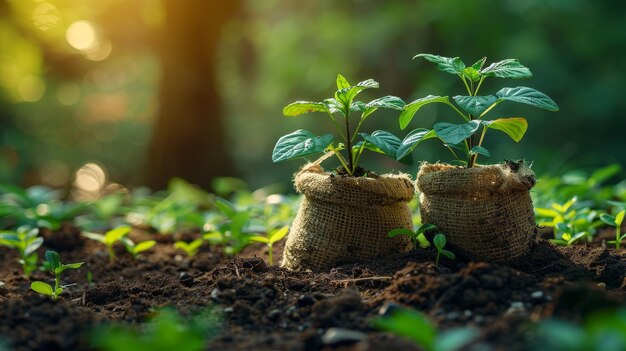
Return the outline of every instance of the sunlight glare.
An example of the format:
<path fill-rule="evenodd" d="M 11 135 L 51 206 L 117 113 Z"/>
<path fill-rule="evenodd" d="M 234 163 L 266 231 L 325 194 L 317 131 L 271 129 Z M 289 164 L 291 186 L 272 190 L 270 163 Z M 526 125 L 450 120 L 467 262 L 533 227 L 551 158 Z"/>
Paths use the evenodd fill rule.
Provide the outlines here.
<path fill-rule="evenodd" d="M 98 46 L 98 37 L 94 26 L 91 22 L 87 21 L 77 21 L 70 25 L 66 32 L 66 39 L 69 44 L 75 49 L 83 51 L 92 49 Z"/>

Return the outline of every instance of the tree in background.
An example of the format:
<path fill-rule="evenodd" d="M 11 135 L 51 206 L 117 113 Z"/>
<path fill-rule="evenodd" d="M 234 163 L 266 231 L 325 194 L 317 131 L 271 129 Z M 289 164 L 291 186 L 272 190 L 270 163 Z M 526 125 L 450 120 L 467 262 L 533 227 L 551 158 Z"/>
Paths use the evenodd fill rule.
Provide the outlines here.
<path fill-rule="evenodd" d="M 207 1 L 201 0 L 187 1 L 165 0 L 165 22 L 162 28 L 162 39 L 159 55 L 162 61 L 162 78 L 160 86 L 159 111 L 155 124 L 148 152 L 147 185 L 155 189 L 164 188 L 170 178 L 177 176 L 204 187 L 209 187 L 212 178 L 219 176 L 233 175 L 234 171 L 231 156 L 226 146 L 221 113 L 222 105 L 216 78 L 216 68 L 217 52 L 223 27 L 237 12 L 241 4 L 241 0 L 217 1 Z"/>

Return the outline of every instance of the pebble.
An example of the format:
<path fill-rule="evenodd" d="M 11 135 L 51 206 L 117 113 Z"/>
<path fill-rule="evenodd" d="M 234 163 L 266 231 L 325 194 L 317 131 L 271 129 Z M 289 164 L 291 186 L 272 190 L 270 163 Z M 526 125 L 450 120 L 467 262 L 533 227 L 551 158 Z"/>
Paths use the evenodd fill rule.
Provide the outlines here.
<path fill-rule="evenodd" d="M 211 300 L 212 298 L 215 302 L 219 302 L 221 301 L 220 296 L 219 297 L 221 291 L 220 290 L 219 288 L 214 288 L 211 292 L 210 297 L 211 295 Z"/>
<path fill-rule="evenodd" d="M 6 287 L 6 283 L 0 281 L 0 293 L 1 295 L 5 295 L 9 293 L 9 289 Z"/>
<path fill-rule="evenodd" d="M 194 282 L 194 278 L 189 273 L 185 272 L 181 272 L 179 275 L 179 281 L 185 286 L 189 287 L 193 286 Z"/>
<path fill-rule="evenodd" d="M 464 315 L 466 318 L 470 318 L 473 314 L 471 310 L 466 310 L 464 311 Z"/>
<path fill-rule="evenodd" d="M 366 339 L 367 335 L 361 332 L 347 329 L 339 328 L 330 328 L 322 335 L 321 339 L 322 343 L 326 345 L 335 345 L 341 343 L 348 343 L 358 342 Z"/>
<path fill-rule="evenodd" d="M 401 309 L 401 306 L 393 302 L 387 302 L 384 303 L 378 311 L 378 314 L 382 316 L 388 316 L 390 315 L 399 309 Z"/>
<path fill-rule="evenodd" d="M 312 297 L 308 295 L 301 295 L 298 300 L 298 306 L 303 307 L 310 306 L 314 304 L 315 303 L 315 299 Z"/>
<path fill-rule="evenodd" d="M 531 297 L 534 299 L 539 299 L 543 298 L 544 294 L 542 291 L 536 291 L 532 293 L 531 292 Z"/>
<path fill-rule="evenodd" d="M 279 319 L 281 315 L 281 311 L 278 309 L 273 309 L 268 313 L 267 317 L 271 322 L 275 322 Z"/>
<path fill-rule="evenodd" d="M 234 308 L 229 306 L 229 307 L 224 308 L 223 311 L 224 313 L 229 314 L 234 312 Z"/>
<path fill-rule="evenodd" d="M 510 307 L 509 308 L 505 313 L 507 315 L 515 313 L 523 312 L 526 310 L 523 302 L 515 301 L 517 302 L 512 302 Z"/>
<path fill-rule="evenodd" d="M 602 289 L 606 289 L 606 284 L 604 282 L 600 282 L 600 283 L 595 284 Z"/>

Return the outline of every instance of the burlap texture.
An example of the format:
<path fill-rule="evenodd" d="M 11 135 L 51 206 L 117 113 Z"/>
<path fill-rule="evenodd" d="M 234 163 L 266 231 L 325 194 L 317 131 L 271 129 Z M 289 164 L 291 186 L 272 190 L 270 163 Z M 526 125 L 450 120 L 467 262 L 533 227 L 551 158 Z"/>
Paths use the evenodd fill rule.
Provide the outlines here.
<path fill-rule="evenodd" d="M 407 204 L 414 196 L 414 184 L 406 175 L 384 175 L 377 178 L 334 176 L 317 167 L 304 170 L 297 174 L 294 181 L 296 190 L 304 195 L 298 212 L 290 230 L 283 254 L 282 266 L 294 270 L 310 269 L 314 271 L 327 270 L 338 265 L 365 260 L 396 252 L 405 252 L 411 248 L 411 240 L 403 235 L 392 239 L 387 236 L 388 232 L 397 228 L 412 228 L 411 212 Z"/>
<path fill-rule="evenodd" d="M 417 176 L 416 188 L 420 193 L 420 211 L 423 223 L 434 223 L 446 236 L 449 242 L 476 259 L 498 262 L 506 262 L 525 254 L 528 250 L 536 229 L 533 206 L 529 190 L 535 185 L 536 179 L 534 173 L 523 164 L 519 167 L 502 164 L 476 167 L 468 169 L 444 164 L 433 164 L 423 163 Z"/>

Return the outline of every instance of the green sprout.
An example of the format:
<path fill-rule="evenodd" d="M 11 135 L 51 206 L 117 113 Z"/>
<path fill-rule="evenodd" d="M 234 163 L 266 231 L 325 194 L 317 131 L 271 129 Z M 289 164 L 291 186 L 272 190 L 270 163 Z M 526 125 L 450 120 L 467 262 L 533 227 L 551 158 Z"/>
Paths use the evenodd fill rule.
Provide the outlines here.
<path fill-rule="evenodd" d="M 103 235 L 103 234 L 88 232 L 83 232 L 82 235 L 90 239 L 103 243 L 107 248 L 109 256 L 110 262 L 112 264 L 115 260 L 115 254 L 113 246 L 116 242 L 121 240 L 124 237 L 131 231 L 131 227 L 127 226 L 122 226 L 115 228 L 108 231 Z"/>
<path fill-rule="evenodd" d="M 352 86 L 340 73 L 336 80 L 337 90 L 333 97 L 326 99 L 322 102 L 302 101 L 296 101 L 286 106 L 283 110 L 283 114 L 288 117 L 293 117 L 312 112 L 321 112 L 327 114 L 335 127 L 340 140 L 336 144 L 331 133 L 318 136 L 306 130 L 299 130 L 281 137 L 276 144 L 272 156 L 273 163 L 280 162 L 309 156 L 323 152 L 334 154 L 340 162 L 345 174 L 352 176 L 357 170 L 360 158 L 365 149 L 380 153 L 395 159 L 397 148 L 401 141 L 398 137 L 388 132 L 379 130 L 371 134 L 359 133 L 362 123 L 377 110 L 382 108 L 387 109 L 402 110 L 405 104 L 403 100 L 394 96 L 385 96 L 366 103 L 355 100 L 356 96 L 364 90 L 379 87 L 379 83 L 370 78 Z M 346 150 L 347 158 L 339 151 Z M 360 116 L 355 120 L 355 116 L 358 112 Z M 356 127 L 350 124 L 357 122 Z M 363 139 L 357 142 L 357 138 Z"/>
<path fill-rule="evenodd" d="M 250 242 L 251 237 L 246 230 L 250 217 L 250 212 L 246 209 L 238 209 L 236 205 L 222 198 L 217 198 L 215 204 L 220 211 L 227 219 L 218 225 L 212 226 L 214 230 L 204 234 L 203 238 L 211 243 L 215 244 L 224 245 L 224 252 L 228 255 L 235 255 L 245 248 Z"/>
<path fill-rule="evenodd" d="M 45 254 L 46 262 L 46 266 L 55 277 L 54 287 L 42 281 L 35 281 L 31 283 L 31 289 L 38 293 L 51 296 L 55 301 L 68 285 L 62 286 L 60 284 L 60 277 L 63 272 L 68 269 L 77 269 L 82 266 L 84 262 L 66 264 L 62 264 L 60 260 L 60 256 L 57 252 L 48 250 Z"/>
<path fill-rule="evenodd" d="M 624 219 L 625 213 L 626 215 L 626 210 L 622 210 L 615 215 L 606 214 L 602 214 L 600 217 L 603 222 L 611 226 L 616 227 L 616 234 L 615 239 L 607 242 L 615 245 L 615 248 L 619 250 L 621 245 L 622 240 L 626 239 L 626 233 L 622 235 L 621 232 L 621 226 Z"/>
<path fill-rule="evenodd" d="M 165 308 L 158 311 L 150 320 L 145 323 L 145 328 L 138 328 L 126 325 L 116 324 L 100 326 L 95 330 L 91 339 L 92 346 L 99 350 L 110 351 L 125 351 L 146 350 L 163 351 L 167 350 L 190 351 L 198 351 L 205 350 L 207 341 L 216 335 L 221 317 L 215 310 L 207 309 L 196 315 L 185 318 L 171 308 Z"/>
<path fill-rule="evenodd" d="M 579 207 L 578 197 L 574 196 L 563 204 L 552 202 L 549 208 L 536 207 L 535 212 L 537 217 L 546 219 L 539 220 L 539 226 L 554 227 L 554 239 L 549 240 L 553 243 L 562 246 L 569 246 L 584 238 L 590 241 L 597 227 L 603 222 L 595 220 L 597 216 L 597 211 L 593 211 L 587 207 Z"/>
<path fill-rule="evenodd" d="M 38 258 L 36 251 L 43 243 L 43 238 L 38 236 L 39 232 L 37 228 L 30 228 L 26 226 L 22 226 L 15 231 L 0 231 L 0 246 L 6 246 L 18 250 L 19 254 L 19 262 L 22 266 L 25 278 L 29 278 L 31 272 L 35 270 L 37 266 Z"/>
<path fill-rule="evenodd" d="M 446 244 L 446 238 L 444 234 L 438 233 L 440 234 L 436 234 L 433 240 L 434 245 L 437 251 L 436 261 L 435 263 L 437 267 L 438 265 L 441 253 L 442 254 L 448 258 L 451 259 L 455 259 L 456 257 L 454 253 L 448 250 L 445 250 L 444 248 Z"/>
<path fill-rule="evenodd" d="M 401 337 L 407 338 L 427 351 L 449 351 L 458 350 L 465 346 L 474 339 L 477 335 L 475 330 L 468 328 L 456 328 L 440 333 L 430 321 L 422 314 L 416 311 L 405 308 L 398 308 L 393 310 L 390 314 L 374 321 L 374 327 L 380 330 L 387 331 Z"/>
<path fill-rule="evenodd" d="M 412 239 L 414 250 L 418 247 L 427 248 L 431 246 L 424 234 L 425 232 L 438 228 L 433 224 L 422 224 L 414 231 L 404 228 L 399 228 L 393 230 L 388 233 L 388 237 L 392 238 L 401 235 L 405 235 Z"/>
<path fill-rule="evenodd" d="M 178 241 L 174 243 L 174 247 L 181 250 L 185 252 L 188 257 L 192 257 L 196 255 L 198 252 L 203 243 L 203 239 L 199 238 L 194 240 L 189 243 L 188 243 L 184 241 Z"/>
<path fill-rule="evenodd" d="M 132 255 L 134 259 L 138 259 L 137 258 L 139 254 L 150 249 L 157 244 L 155 240 L 148 240 L 136 243 L 131 240 L 130 238 L 126 237 L 121 237 L 120 240 L 128 252 Z"/>
<path fill-rule="evenodd" d="M 288 225 L 284 227 L 280 228 L 271 231 L 267 237 L 261 236 L 252 236 L 250 239 L 253 241 L 264 243 L 268 246 L 269 260 L 269 265 L 273 265 L 273 255 L 272 248 L 273 244 L 283 239 L 287 234 L 289 229 Z"/>

